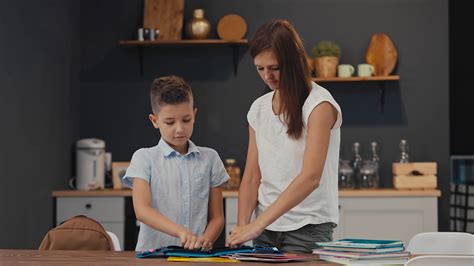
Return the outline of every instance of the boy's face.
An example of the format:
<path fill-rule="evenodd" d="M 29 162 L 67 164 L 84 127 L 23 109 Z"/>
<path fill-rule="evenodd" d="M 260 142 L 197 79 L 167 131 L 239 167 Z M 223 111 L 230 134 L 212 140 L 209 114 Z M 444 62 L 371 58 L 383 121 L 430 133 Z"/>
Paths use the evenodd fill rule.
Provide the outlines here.
<path fill-rule="evenodd" d="M 181 154 L 185 154 L 187 151 L 187 142 L 191 137 L 197 109 L 193 107 L 192 102 L 185 102 L 177 104 L 168 104 L 161 106 L 159 114 L 150 114 L 149 118 L 155 128 L 159 129 L 161 136 L 170 146 Z"/>

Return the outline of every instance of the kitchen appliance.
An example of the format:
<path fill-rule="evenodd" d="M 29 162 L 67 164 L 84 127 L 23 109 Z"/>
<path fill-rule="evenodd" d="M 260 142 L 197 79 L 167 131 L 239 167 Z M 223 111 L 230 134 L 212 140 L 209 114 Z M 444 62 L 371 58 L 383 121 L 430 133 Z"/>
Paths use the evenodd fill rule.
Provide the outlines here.
<path fill-rule="evenodd" d="M 76 146 L 76 188 L 79 190 L 88 190 L 103 189 L 105 181 L 105 141 L 95 138 L 85 138 L 77 141 Z"/>

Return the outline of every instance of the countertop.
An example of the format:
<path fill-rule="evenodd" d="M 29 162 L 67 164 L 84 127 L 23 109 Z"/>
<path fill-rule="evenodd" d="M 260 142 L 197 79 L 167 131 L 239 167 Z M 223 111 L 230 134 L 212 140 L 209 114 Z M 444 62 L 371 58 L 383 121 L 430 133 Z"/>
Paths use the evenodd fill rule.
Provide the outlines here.
<path fill-rule="evenodd" d="M 383 189 L 363 190 L 355 189 L 353 190 L 339 190 L 339 196 L 342 197 L 441 197 L 441 190 L 411 190 L 389 189 Z M 103 190 L 86 191 L 72 190 L 63 190 L 53 191 L 52 194 L 53 197 L 115 197 L 119 196 L 126 197 L 131 197 L 133 192 L 129 189 L 116 190 L 112 189 L 105 189 Z M 238 198 L 238 190 L 223 190 L 223 198 Z"/>
<path fill-rule="evenodd" d="M 75 265 L 79 266 L 88 265 L 159 265 L 186 266 L 190 266 L 194 265 L 203 266 L 214 266 L 222 263 L 204 262 L 169 262 L 165 259 L 161 258 L 153 258 L 139 259 L 135 257 L 135 251 L 123 251 L 119 252 L 105 251 L 77 250 L 26 250 L 4 249 L 0 249 L 0 265 L 53 265 Z M 292 262 L 291 266 L 322 265 L 337 265 L 330 262 L 319 260 L 319 256 L 315 255 L 307 255 L 309 261 L 299 262 Z M 271 265 L 267 263 L 255 262 L 245 262 L 245 266 L 266 265 Z M 271 263 L 272 266 L 277 265 L 290 265 L 287 263 Z"/>

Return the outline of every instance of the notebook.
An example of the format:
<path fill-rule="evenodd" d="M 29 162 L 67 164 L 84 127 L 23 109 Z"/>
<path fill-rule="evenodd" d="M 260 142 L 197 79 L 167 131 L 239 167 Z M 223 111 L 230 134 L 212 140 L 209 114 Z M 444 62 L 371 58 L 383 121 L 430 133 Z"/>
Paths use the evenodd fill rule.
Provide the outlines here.
<path fill-rule="evenodd" d="M 369 259 L 356 259 L 344 258 L 327 255 L 320 255 L 320 259 L 323 260 L 337 263 L 347 265 L 404 265 L 404 263 L 408 261 L 408 258 L 397 258 L 389 259 L 391 258 Z"/>
<path fill-rule="evenodd" d="M 328 242 L 321 242 L 315 243 L 324 248 L 352 248 L 371 249 L 392 248 L 403 247 L 403 242 L 399 240 L 387 240 L 365 239 L 353 239 L 348 238 L 342 239 L 336 241 Z"/>
<path fill-rule="evenodd" d="M 167 261 L 178 262 L 208 262 L 227 263 L 240 263 L 240 261 L 235 259 L 220 257 L 210 257 L 198 258 L 192 257 L 194 258 L 186 257 L 169 257 L 168 256 Z"/>
<path fill-rule="evenodd" d="M 354 252 L 336 251 L 320 249 L 315 249 L 312 254 L 327 255 L 346 258 L 364 259 L 383 258 L 391 258 L 408 257 L 410 254 L 410 252 L 404 251 L 399 252 L 377 253 L 366 253 Z"/>
<path fill-rule="evenodd" d="M 315 256 L 308 255 L 288 254 L 290 253 L 280 254 L 272 254 L 252 253 L 238 253 L 226 256 L 226 257 L 236 260 L 242 261 L 246 261 L 273 262 L 284 262 L 305 261 L 316 260 Z"/>
<path fill-rule="evenodd" d="M 202 250 L 192 250 L 186 249 L 180 246 L 169 246 L 165 247 L 136 252 L 136 258 L 156 258 L 179 257 L 193 257 L 197 258 L 212 257 L 216 257 L 238 253 L 249 253 L 272 254 L 283 254 L 276 247 L 248 246 L 244 246 L 232 248 L 228 247 L 221 248 L 217 248 L 206 251 Z"/>

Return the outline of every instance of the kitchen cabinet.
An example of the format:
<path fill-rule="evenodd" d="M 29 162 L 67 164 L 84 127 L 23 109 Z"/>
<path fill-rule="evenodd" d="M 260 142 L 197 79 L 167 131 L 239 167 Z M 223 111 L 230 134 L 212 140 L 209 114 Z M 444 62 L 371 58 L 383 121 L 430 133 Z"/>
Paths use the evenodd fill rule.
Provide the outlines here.
<path fill-rule="evenodd" d="M 416 233 L 438 231 L 438 225 L 437 202 L 438 198 L 441 194 L 439 190 L 407 190 L 385 189 L 379 189 L 375 190 L 343 190 L 339 191 L 339 224 L 334 233 L 334 239 L 349 238 L 400 239 L 406 244 Z M 237 222 L 237 195 L 231 195 L 235 197 L 226 197 L 226 238 L 229 232 L 234 227 Z"/>
<path fill-rule="evenodd" d="M 102 224 L 106 230 L 110 231 L 116 234 L 119 239 L 122 250 L 134 250 L 137 242 L 139 230 L 139 223 L 136 219 L 133 208 L 132 193 L 130 189 L 117 190 L 109 189 L 104 190 L 86 191 L 71 190 L 59 191 L 53 191 L 53 220 L 52 227 L 56 226 L 63 221 L 76 215 L 83 214 L 96 220 Z M 224 201 L 229 197 L 232 198 L 225 213 L 229 217 L 229 221 L 233 220 L 236 225 L 237 207 L 237 191 L 223 191 Z M 224 234 L 232 228 L 230 224 L 223 231 L 216 243 L 217 246 L 224 246 L 226 238 Z"/>
<path fill-rule="evenodd" d="M 339 198 L 339 224 L 335 231 L 334 236 L 335 239 L 346 238 L 358 238 L 393 239 L 402 240 L 406 245 L 416 233 L 438 231 L 437 197 L 441 194 L 437 191 L 431 195 L 395 195 L 388 196 L 378 195 L 357 195 L 342 197 Z"/>
<path fill-rule="evenodd" d="M 247 39 L 233 40 L 210 39 L 206 39 L 202 40 L 152 40 L 154 41 L 123 40 L 119 41 L 119 45 L 126 47 L 138 47 L 138 57 L 141 76 L 144 72 L 143 65 L 143 48 L 146 47 L 160 48 L 168 46 L 192 46 L 215 45 L 227 45 L 232 47 L 233 55 L 233 62 L 234 74 L 237 75 L 237 69 L 239 50 L 239 46 L 245 46 L 249 43 Z"/>
<path fill-rule="evenodd" d="M 416 234 L 421 232 L 438 231 L 437 199 L 441 194 L 439 190 L 411 190 L 378 189 L 374 190 L 339 190 L 339 206 L 340 222 L 334 233 L 334 239 L 349 237 L 399 239 L 407 244 L 409 239 Z M 123 250 L 134 250 L 138 235 L 139 226 L 134 215 L 131 190 L 74 191 L 53 191 L 54 204 L 54 217 L 53 226 L 75 215 L 83 214 L 95 219 L 104 225 L 105 229 L 113 232 L 118 236 Z M 230 231 L 237 223 L 238 191 L 223 191 L 225 214 L 225 228 L 215 246 L 221 246 L 226 241 Z M 251 241 L 245 243 L 251 245 Z"/>
<path fill-rule="evenodd" d="M 238 199 L 238 195 L 236 192 L 235 197 L 226 197 L 225 200 L 225 241 L 227 244 L 228 237 L 232 228 L 233 228 L 237 225 L 237 221 Z M 249 241 L 244 244 L 248 245 L 252 245 L 252 241 Z M 251 220 L 253 220 L 255 216 L 253 214 Z"/>
<path fill-rule="evenodd" d="M 383 76 L 361 77 L 348 77 L 340 78 L 342 77 L 322 78 L 313 78 L 313 80 L 317 83 L 331 83 L 336 82 L 340 83 L 357 82 L 378 82 L 379 84 L 379 93 L 380 111 L 382 112 L 384 111 L 385 91 L 386 87 L 385 86 L 385 82 L 393 81 L 397 81 L 401 79 L 400 78 L 399 75 L 391 75 L 389 76 Z"/>
<path fill-rule="evenodd" d="M 56 203 L 55 226 L 64 221 L 76 215 L 82 214 L 94 219 L 102 224 L 105 230 L 115 233 L 120 241 L 121 249 L 124 250 L 125 236 L 125 197 L 56 197 Z"/>

